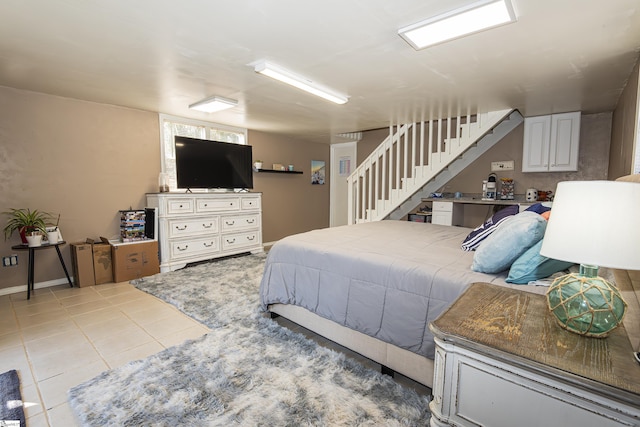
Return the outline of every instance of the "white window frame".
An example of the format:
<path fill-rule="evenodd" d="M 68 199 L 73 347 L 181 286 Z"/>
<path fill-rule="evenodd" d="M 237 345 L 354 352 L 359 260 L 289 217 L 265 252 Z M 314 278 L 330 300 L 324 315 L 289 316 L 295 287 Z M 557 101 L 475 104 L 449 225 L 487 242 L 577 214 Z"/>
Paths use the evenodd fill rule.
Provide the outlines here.
<path fill-rule="evenodd" d="M 242 128 L 211 122 L 181 117 L 160 113 L 159 119 L 161 166 L 161 172 L 168 174 L 169 183 L 169 187 L 171 191 L 177 190 L 176 181 L 176 176 L 170 172 L 167 172 L 167 160 L 175 163 L 175 153 L 170 153 L 167 157 L 166 148 L 168 143 L 165 138 L 164 126 L 165 122 L 176 123 L 189 126 L 194 126 L 204 128 L 207 134 L 201 139 L 209 139 L 209 132 L 217 130 L 241 134 L 245 135 L 243 145 L 248 145 L 248 129 Z M 169 146 L 172 146 L 173 141 L 171 141 Z"/>

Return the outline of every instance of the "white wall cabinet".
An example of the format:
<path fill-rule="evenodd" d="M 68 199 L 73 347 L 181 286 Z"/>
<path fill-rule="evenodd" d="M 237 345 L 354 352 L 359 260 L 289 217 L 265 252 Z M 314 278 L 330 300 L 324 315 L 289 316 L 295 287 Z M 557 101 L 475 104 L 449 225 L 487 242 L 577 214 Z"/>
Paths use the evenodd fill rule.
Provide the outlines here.
<path fill-rule="evenodd" d="M 567 113 L 525 118 L 522 172 L 545 172 L 578 171 L 578 159 L 580 124 L 580 111 Z"/>
<path fill-rule="evenodd" d="M 188 263 L 221 257 L 246 252 L 263 252 L 262 238 L 261 193 L 155 193 L 147 195 L 147 206 L 157 208 L 158 224 L 157 236 L 160 247 L 160 272 L 172 271 L 183 267 Z"/>

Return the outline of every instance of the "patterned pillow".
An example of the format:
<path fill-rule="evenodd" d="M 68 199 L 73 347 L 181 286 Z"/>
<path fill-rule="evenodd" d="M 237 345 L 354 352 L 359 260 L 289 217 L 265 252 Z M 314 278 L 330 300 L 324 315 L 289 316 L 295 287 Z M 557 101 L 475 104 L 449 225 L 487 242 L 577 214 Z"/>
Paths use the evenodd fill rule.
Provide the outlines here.
<path fill-rule="evenodd" d="M 542 239 L 521 255 L 512 265 L 510 269 L 509 274 L 506 280 L 508 283 L 521 284 L 527 284 L 532 281 L 548 277 L 557 272 L 567 269 L 573 265 L 573 263 L 545 257 L 539 254 L 543 241 Z"/>
<path fill-rule="evenodd" d="M 541 214 L 543 213 L 551 210 L 551 203 L 547 202 L 545 203 L 536 203 L 528 207 L 525 211 L 532 211 Z"/>
<path fill-rule="evenodd" d="M 483 224 L 473 230 L 464 240 L 461 246 L 463 250 L 468 251 L 476 250 L 480 243 L 496 230 L 499 225 L 505 220 L 519 212 L 519 207 L 516 205 L 510 205 L 497 212 Z"/>
<path fill-rule="evenodd" d="M 510 218 L 485 240 L 476 251 L 473 260 L 471 270 L 486 273 L 497 273 L 506 270 L 527 250 L 543 238 L 547 223 L 538 213 L 525 211 Z"/>

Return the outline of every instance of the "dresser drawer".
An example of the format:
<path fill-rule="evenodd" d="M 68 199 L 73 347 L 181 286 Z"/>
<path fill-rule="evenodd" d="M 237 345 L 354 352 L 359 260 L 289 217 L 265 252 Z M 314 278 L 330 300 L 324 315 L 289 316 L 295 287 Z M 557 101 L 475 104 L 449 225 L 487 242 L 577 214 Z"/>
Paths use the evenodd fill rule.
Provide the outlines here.
<path fill-rule="evenodd" d="M 221 237 L 222 243 L 222 250 L 225 251 L 232 250 L 238 248 L 250 247 L 257 246 L 261 243 L 260 240 L 260 232 L 257 230 L 254 231 L 224 235 Z"/>
<path fill-rule="evenodd" d="M 242 210 L 245 210 L 260 209 L 261 205 L 260 201 L 260 197 L 245 197 L 241 199 L 241 206 Z"/>
<path fill-rule="evenodd" d="M 259 226 L 259 214 L 251 214 L 247 215 L 225 216 L 221 218 L 221 229 L 223 232 L 228 231 L 248 229 L 255 228 Z"/>
<path fill-rule="evenodd" d="M 219 236 L 212 236 L 205 238 L 197 238 L 175 241 L 170 241 L 170 246 L 171 258 L 174 259 L 186 258 L 197 255 L 208 254 L 214 254 L 220 251 L 220 247 Z"/>
<path fill-rule="evenodd" d="M 175 199 L 168 198 L 166 201 L 167 210 L 167 214 L 185 214 L 194 212 L 194 200 L 191 198 L 173 198 Z"/>
<path fill-rule="evenodd" d="M 206 217 L 182 219 L 172 219 L 168 221 L 168 230 L 169 238 L 171 238 L 201 234 L 211 234 L 219 232 L 219 216 L 209 216 L 211 217 Z"/>
<path fill-rule="evenodd" d="M 202 198 L 197 200 L 197 212 L 210 212 L 231 211 L 240 210 L 240 202 L 239 198 L 224 198 Z"/>

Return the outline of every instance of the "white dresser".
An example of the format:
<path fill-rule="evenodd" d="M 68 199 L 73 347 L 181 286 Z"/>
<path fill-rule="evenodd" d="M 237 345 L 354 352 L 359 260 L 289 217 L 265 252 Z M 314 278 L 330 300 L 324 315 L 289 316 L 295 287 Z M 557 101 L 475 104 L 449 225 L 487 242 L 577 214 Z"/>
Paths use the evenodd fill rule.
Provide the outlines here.
<path fill-rule="evenodd" d="M 157 208 L 157 236 L 160 247 L 160 272 L 172 271 L 183 267 L 188 263 L 247 252 L 263 252 L 262 234 L 261 193 L 147 193 L 147 206 Z"/>

